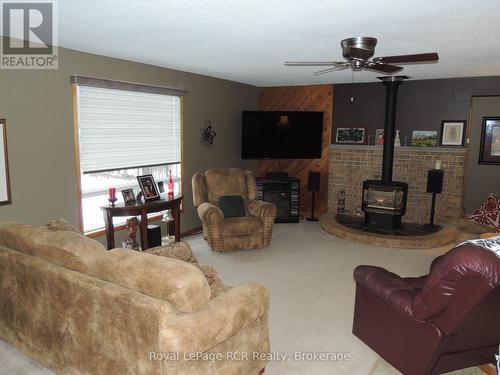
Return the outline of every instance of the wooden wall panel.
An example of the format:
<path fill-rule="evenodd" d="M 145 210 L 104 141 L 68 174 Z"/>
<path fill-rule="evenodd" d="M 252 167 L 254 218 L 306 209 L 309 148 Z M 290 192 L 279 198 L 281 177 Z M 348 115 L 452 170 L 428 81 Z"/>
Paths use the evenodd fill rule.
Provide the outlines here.
<path fill-rule="evenodd" d="M 313 85 L 311 86 L 277 87 L 263 88 L 259 96 L 259 110 L 278 111 L 324 111 L 322 154 L 321 159 L 293 159 L 271 160 L 259 160 L 257 167 L 257 176 L 264 177 L 266 172 L 275 171 L 288 172 L 289 176 L 295 177 L 301 180 L 300 203 L 300 213 L 306 217 L 310 216 L 312 194 L 308 192 L 308 171 L 319 171 L 321 176 L 320 187 L 320 192 L 316 194 L 316 217 L 327 212 L 328 184 L 329 144 L 331 143 L 334 85 Z"/>

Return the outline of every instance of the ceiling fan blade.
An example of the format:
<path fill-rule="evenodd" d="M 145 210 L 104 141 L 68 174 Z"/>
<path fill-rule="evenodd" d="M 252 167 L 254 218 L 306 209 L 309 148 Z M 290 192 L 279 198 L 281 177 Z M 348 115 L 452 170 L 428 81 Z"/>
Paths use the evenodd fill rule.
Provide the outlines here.
<path fill-rule="evenodd" d="M 345 63 L 345 64 L 331 68 L 326 69 L 314 72 L 312 76 L 316 76 L 324 74 L 331 72 L 336 71 L 347 69 L 350 65 L 349 63 Z"/>
<path fill-rule="evenodd" d="M 384 73 L 392 74 L 399 71 L 403 69 L 403 68 L 398 66 L 385 64 L 378 63 L 374 62 L 376 63 L 371 63 L 366 66 L 367 69 L 373 70 Z"/>
<path fill-rule="evenodd" d="M 369 59 L 373 54 L 371 50 L 363 48 L 355 47 L 350 47 L 349 50 L 349 54 L 351 58 L 357 59 L 365 61 Z"/>
<path fill-rule="evenodd" d="M 438 54 L 434 52 L 435 53 L 426 53 L 420 54 L 404 55 L 394 56 L 378 57 L 372 60 L 377 63 L 387 63 L 391 64 L 396 63 L 407 63 L 430 62 L 438 62 L 439 58 Z"/>
<path fill-rule="evenodd" d="M 321 62 L 316 62 L 298 61 L 288 61 L 284 62 L 285 67 L 286 66 L 334 66 L 338 64 L 344 62 L 336 62 L 332 61 L 326 62 L 325 61 Z"/>

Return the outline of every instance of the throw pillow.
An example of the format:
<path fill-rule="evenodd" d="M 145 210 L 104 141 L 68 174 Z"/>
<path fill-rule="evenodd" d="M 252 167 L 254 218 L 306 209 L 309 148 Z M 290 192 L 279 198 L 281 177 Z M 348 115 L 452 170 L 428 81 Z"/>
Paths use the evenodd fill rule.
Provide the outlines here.
<path fill-rule="evenodd" d="M 242 217 L 246 216 L 245 205 L 242 197 L 238 195 L 231 195 L 229 196 L 221 196 L 219 199 L 219 204 L 220 208 L 223 212 L 225 218 L 238 217 Z"/>
<path fill-rule="evenodd" d="M 498 231 L 500 231 L 500 197 L 497 197 L 495 194 L 491 193 L 475 212 L 470 216 L 469 215 L 469 220 L 494 228 Z"/>

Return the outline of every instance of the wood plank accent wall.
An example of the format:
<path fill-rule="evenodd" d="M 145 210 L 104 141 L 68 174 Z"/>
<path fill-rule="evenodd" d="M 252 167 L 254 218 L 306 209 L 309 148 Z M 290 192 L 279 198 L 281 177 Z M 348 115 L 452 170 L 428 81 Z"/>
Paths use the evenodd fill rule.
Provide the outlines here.
<path fill-rule="evenodd" d="M 275 171 L 288 172 L 289 175 L 300 179 L 301 186 L 300 197 L 300 213 L 306 217 L 310 216 L 312 194 L 308 192 L 308 171 L 320 171 L 320 192 L 316 194 L 316 203 L 315 216 L 318 217 L 322 214 L 327 212 L 328 192 L 328 180 L 329 146 L 331 141 L 332 127 L 334 85 L 312 85 L 310 86 L 275 87 L 263 88 L 260 93 L 258 106 L 259 110 L 278 111 L 324 111 L 322 154 L 321 159 L 293 159 L 271 160 L 259 160 L 257 167 L 257 177 L 264 177 L 266 172 Z"/>

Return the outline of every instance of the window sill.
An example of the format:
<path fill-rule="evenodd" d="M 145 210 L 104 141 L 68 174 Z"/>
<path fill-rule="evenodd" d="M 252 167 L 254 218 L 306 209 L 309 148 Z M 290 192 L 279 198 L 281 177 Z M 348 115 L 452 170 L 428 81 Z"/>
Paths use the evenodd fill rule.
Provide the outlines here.
<path fill-rule="evenodd" d="M 106 232 L 107 231 L 104 228 L 90 231 L 84 233 L 87 237 L 91 238 L 95 238 L 103 236 L 105 236 Z M 149 218 L 148 217 L 148 222 L 153 222 L 161 220 L 162 216 L 163 215 L 155 215 Z M 121 224 L 121 225 L 114 227 L 115 232 L 119 231 L 126 230 L 127 227 L 126 224 Z"/>

